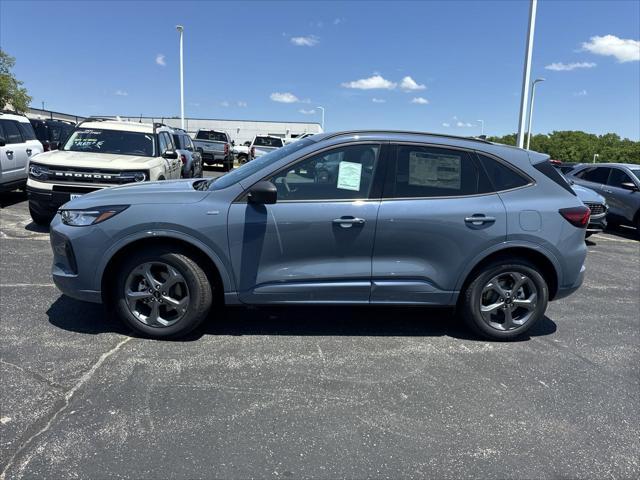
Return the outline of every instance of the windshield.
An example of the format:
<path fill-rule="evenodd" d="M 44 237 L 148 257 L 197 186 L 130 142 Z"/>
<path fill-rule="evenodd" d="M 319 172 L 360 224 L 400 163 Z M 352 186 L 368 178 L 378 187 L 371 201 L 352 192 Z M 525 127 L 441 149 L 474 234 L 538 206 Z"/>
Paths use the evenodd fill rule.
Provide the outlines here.
<path fill-rule="evenodd" d="M 274 150 L 251 161 L 215 180 L 212 186 L 213 190 L 223 189 L 248 177 L 254 173 L 267 166 L 316 142 L 310 138 L 301 140 L 291 143 L 281 148 Z"/>
<path fill-rule="evenodd" d="M 91 129 L 84 129 L 80 128 L 75 130 L 71 135 L 65 144 L 63 150 L 72 151 L 143 156 L 154 156 L 154 143 L 152 134 L 113 130 Z"/>
<path fill-rule="evenodd" d="M 208 140 L 212 141 L 227 142 L 226 134 L 221 132 L 199 130 L 196 136 L 196 139 Z"/>
<path fill-rule="evenodd" d="M 640 169 L 630 169 L 631 173 L 635 176 L 638 181 L 640 181 Z"/>
<path fill-rule="evenodd" d="M 280 148 L 283 144 L 282 139 L 278 138 L 270 137 L 256 137 L 253 144 L 254 146 L 273 147 Z"/>

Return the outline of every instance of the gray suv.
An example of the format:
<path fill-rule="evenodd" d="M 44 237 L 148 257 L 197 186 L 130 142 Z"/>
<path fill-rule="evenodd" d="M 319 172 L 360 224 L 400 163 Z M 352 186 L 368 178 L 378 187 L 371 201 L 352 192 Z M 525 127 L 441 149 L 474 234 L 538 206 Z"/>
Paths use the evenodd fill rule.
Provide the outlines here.
<path fill-rule="evenodd" d="M 492 339 L 507 340 L 523 334 L 543 318 L 549 300 L 564 298 L 582 285 L 586 252 L 584 237 L 590 213 L 544 155 L 475 139 L 409 132 L 357 131 L 314 135 L 279 148 L 219 178 L 175 181 L 116 187 L 85 195 L 64 205 L 51 224 L 54 282 L 65 294 L 86 301 L 107 303 L 124 322 L 143 334 L 156 337 L 181 336 L 200 325 L 210 313 L 218 316 L 223 305 L 322 304 L 453 306 L 476 333 Z M 321 175 L 318 165 L 332 166 Z"/>

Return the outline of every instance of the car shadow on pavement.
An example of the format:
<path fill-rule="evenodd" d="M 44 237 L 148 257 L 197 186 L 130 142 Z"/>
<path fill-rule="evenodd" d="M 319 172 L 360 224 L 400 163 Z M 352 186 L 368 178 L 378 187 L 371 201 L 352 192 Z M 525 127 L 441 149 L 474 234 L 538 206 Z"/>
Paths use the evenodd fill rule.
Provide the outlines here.
<path fill-rule="evenodd" d="M 473 341 L 487 341 L 472 334 L 453 314 L 451 309 L 414 307 L 394 307 L 312 306 L 289 306 L 285 307 L 228 307 L 221 310 L 213 310 L 205 324 L 187 337 L 175 341 L 195 341 L 206 335 L 225 335 L 232 336 L 255 335 L 311 336 L 382 336 L 431 337 L 444 336 Z M 111 332 L 126 335 L 132 335 L 131 331 L 119 321 L 108 314 L 101 305 L 78 301 L 62 295 L 51 306 L 46 312 L 51 324 L 63 330 L 92 335 Z M 517 341 L 526 341 L 531 338 L 553 334 L 557 330 L 556 322 L 545 316 L 541 322 Z"/>
<path fill-rule="evenodd" d="M 10 206 L 25 201 L 27 198 L 27 194 L 25 190 L 16 190 L 12 191 L 4 192 L 0 193 L 0 207 L 2 208 Z"/>

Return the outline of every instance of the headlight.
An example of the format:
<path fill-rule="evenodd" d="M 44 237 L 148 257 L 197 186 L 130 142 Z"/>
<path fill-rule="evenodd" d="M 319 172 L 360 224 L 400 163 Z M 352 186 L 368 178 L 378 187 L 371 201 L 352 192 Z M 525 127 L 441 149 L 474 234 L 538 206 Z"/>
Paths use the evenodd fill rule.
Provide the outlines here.
<path fill-rule="evenodd" d="M 29 175 L 33 178 L 41 180 L 47 179 L 51 171 L 46 167 L 39 164 L 35 164 L 31 163 L 29 167 Z"/>
<path fill-rule="evenodd" d="M 86 226 L 98 224 L 112 217 L 126 209 L 129 205 L 119 205 L 115 206 L 110 206 L 98 207 L 84 210 L 64 209 L 59 210 L 62 221 L 65 225 L 74 226 Z"/>
<path fill-rule="evenodd" d="M 135 172 L 125 172 L 121 173 L 120 177 L 123 183 L 136 182 L 142 182 L 148 179 L 148 174 L 143 171 L 139 171 Z"/>

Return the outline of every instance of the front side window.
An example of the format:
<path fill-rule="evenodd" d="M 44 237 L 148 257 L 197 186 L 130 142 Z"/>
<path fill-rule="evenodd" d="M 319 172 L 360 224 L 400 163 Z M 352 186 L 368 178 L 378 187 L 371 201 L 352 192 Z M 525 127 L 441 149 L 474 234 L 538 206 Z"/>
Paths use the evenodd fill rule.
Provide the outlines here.
<path fill-rule="evenodd" d="M 183 138 L 183 146 L 186 150 L 190 151 L 194 151 L 193 144 L 190 137 L 188 135 L 184 135 Z"/>
<path fill-rule="evenodd" d="M 66 142 L 62 150 L 101 153 L 143 156 L 154 156 L 154 146 L 153 135 L 149 133 L 129 132 L 125 131 L 97 129 L 79 128 L 74 131 Z"/>
<path fill-rule="evenodd" d="M 22 137 L 19 130 L 18 124 L 19 123 L 11 120 L 0 120 L 0 124 L 4 132 L 5 142 L 8 144 L 13 144 L 22 143 L 23 141 Z"/>
<path fill-rule="evenodd" d="M 580 173 L 579 177 L 587 181 L 597 183 L 606 184 L 611 168 L 599 167 L 588 169 L 585 173 L 581 172 Z"/>
<path fill-rule="evenodd" d="M 172 136 L 177 149 L 184 149 L 183 141 L 182 143 L 181 141 L 181 136 L 176 134 L 175 134 Z"/>
<path fill-rule="evenodd" d="M 486 176 L 468 152 L 410 145 L 398 145 L 397 150 L 397 157 L 396 166 L 390 192 L 385 192 L 385 197 L 392 198 L 409 198 L 444 197 L 474 195 L 491 191 L 492 189 Z"/>
<path fill-rule="evenodd" d="M 26 123 L 18 122 L 18 126 L 22 135 L 22 137 L 25 141 L 30 140 L 35 140 L 36 136 L 32 127 L 30 123 Z"/>
<path fill-rule="evenodd" d="M 376 144 L 356 145 L 344 146 L 321 153 L 305 159 L 293 165 L 273 176 L 270 181 L 275 184 L 278 191 L 278 199 L 299 201 L 318 200 L 344 200 L 365 199 L 369 197 L 376 165 L 380 150 L 380 145 Z"/>
<path fill-rule="evenodd" d="M 162 154 L 166 151 L 170 151 L 174 150 L 173 144 L 171 140 L 171 138 L 167 132 L 160 132 L 158 136 L 159 140 L 159 146 L 160 154 Z"/>
<path fill-rule="evenodd" d="M 623 183 L 633 183 L 632 179 L 631 179 L 627 173 L 620 169 L 616 168 L 612 168 L 609 177 L 608 181 L 608 185 L 620 188 L 624 188 L 622 186 Z"/>

